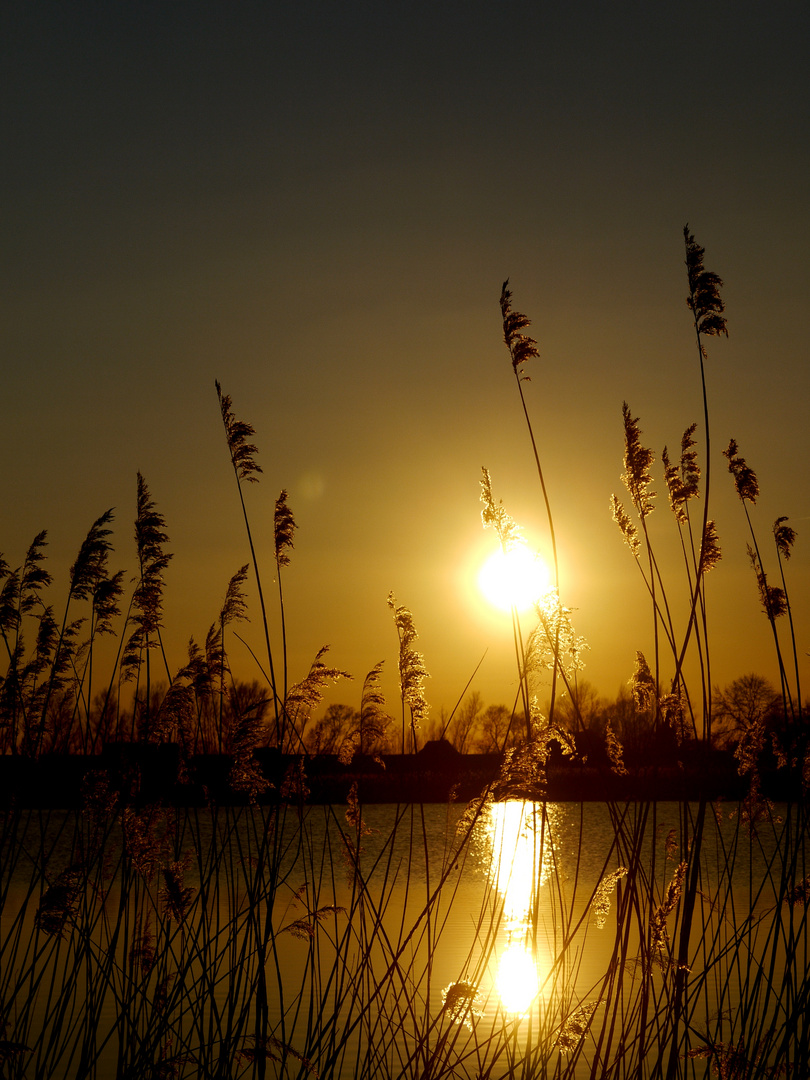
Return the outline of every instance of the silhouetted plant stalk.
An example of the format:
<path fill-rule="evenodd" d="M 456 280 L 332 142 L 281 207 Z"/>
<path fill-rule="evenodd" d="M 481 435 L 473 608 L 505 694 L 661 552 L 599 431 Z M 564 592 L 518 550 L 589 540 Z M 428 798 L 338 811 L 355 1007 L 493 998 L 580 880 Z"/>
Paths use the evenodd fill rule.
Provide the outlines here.
<path fill-rule="evenodd" d="M 559 564 L 557 550 L 556 537 L 550 503 L 536 441 L 523 390 L 523 382 L 531 380 L 524 370 L 525 363 L 540 356 L 536 340 L 521 332 L 532 324 L 527 316 L 512 309 L 511 303 L 512 297 L 508 279 L 503 283 L 500 301 L 503 324 L 504 341 L 510 354 L 513 372 L 518 390 L 522 409 L 530 437 L 533 455 L 541 487 L 548 522 L 554 572 L 554 585 L 559 595 L 560 587 Z M 557 665 L 552 666 L 549 719 L 553 722 L 556 695 Z"/>
<path fill-rule="evenodd" d="M 700 367 L 704 419 L 706 464 L 704 478 L 704 504 L 699 564 L 702 568 L 711 556 L 712 541 L 709 526 L 709 510 L 711 467 L 711 437 L 704 361 L 708 358 L 702 338 L 729 334 L 723 313 L 725 306 L 719 292 L 724 282 L 716 273 L 706 270 L 703 261 L 705 249 L 697 244 L 687 224 L 684 228 L 684 236 L 689 294 L 685 302 L 692 313 Z M 703 588 L 702 575 L 698 575 L 693 593 L 689 619 L 675 674 L 675 681 L 679 678 L 685 657 L 692 628 L 695 623 L 698 604 Z M 704 737 L 708 737 L 711 729 L 711 697 L 709 693 L 704 722 Z M 706 658 L 707 672 L 711 672 L 706 641 Z"/>
<path fill-rule="evenodd" d="M 268 618 L 249 518 L 244 498 L 243 482 L 255 483 L 262 469 L 255 459 L 258 449 L 250 440 L 256 432 L 252 425 L 236 419 L 232 410 L 232 400 L 230 395 L 223 395 L 219 382 L 214 380 L 232 466 L 236 482 L 250 549 L 260 606 L 267 654 L 269 680 L 273 702 L 277 745 L 281 745 L 283 737 L 282 724 L 283 697 L 280 702 L 276 681 Z"/>
<path fill-rule="evenodd" d="M 168 540 L 165 518 L 157 510 L 141 472 L 137 473 L 137 511 L 135 525 L 135 536 L 139 573 L 127 620 L 135 625 L 125 645 L 121 658 L 121 673 L 124 682 L 135 679 L 135 698 L 137 702 L 140 687 L 141 665 L 145 664 L 145 687 L 140 716 L 136 719 L 146 738 L 149 739 L 153 721 L 150 711 L 152 690 L 151 653 L 156 648 L 160 649 L 167 678 L 171 684 L 172 678 L 160 633 L 162 627 L 164 582 L 163 574 L 173 556 L 164 550 Z"/>
<path fill-rule="evenodd" d="M 758 542 L 747 504 L 754 505 L 760 493 L 759 484 L 756 475 L 739 453 L 736 440 L 732 439 L 724 452 L 745 516 L 752 544 L 748 545 L 748 554 L 755 576 L 762 608 L 770 625 L 780 673 L 781 691 L 785 714 L 795 720 L 801 717 L 801 694 L 795 634 L 784 574 L 783 559 L 789 559 L 796 536 L 795 532 L 787 523 L 787 517 L 779 517 L 772 526 L 782 586 L 774 586 L 768 582 Z M 785 667 L 776 620 L 785 614 L 789 615 L 789 620 L 796 685 L 792 693 Z"/>
<path fill-rule="evenodd" d="M 406 754 L 408 745 L 412 753 L 417 750 L 418 731 L 427 723 L 429 707 L 424 690 L 424 681 L 428 676 L 423 655 L 412 646 L 418 636 L 411 612 L 403 605 L 397 605 L 393 593 L 389 593 L 388 605 L 393 613 L 399 644 L 399 674 L 401 705 L 401 752 Z"/>

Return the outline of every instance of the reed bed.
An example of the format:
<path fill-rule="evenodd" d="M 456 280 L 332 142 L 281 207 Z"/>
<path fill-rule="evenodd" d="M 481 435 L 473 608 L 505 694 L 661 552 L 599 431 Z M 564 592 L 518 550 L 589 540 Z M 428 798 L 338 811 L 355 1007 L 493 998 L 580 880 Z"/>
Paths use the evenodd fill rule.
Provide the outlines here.
<path fill-rule="evenodd" d="M 526 732 L 504 755 L 499 775 L 469 805 L 365 807 L 353 787 L 346 806 L 315 806 L 308 802 L 306 732 L 327 685 L 346 676 L 319 652 L 305 678 L 293 684 L 288 673 L 283 585 L 297 528 L 284 491 L 276 501 L 274 548 L 279 624 L 271 626 L 250 520 L 247 488 L 261 476 L 252 425 L 237 419 L 229 396 L 215 386 L 251 559 L 230 578 L 219 617 L 179 671 L 171 672 L 161 646 L 163 574 L 170 558 L 165 522 L 138 475 L 136 529 L 139 578 L 124 611 L 124 574 L 111 572 L 110 510 L 93 524 L 73 566 L 66 606 L 59 618 L 49 604 L 44 533 L 36 537 L 17 571 L 1 561 L 0 625 L 9 664 L 0 689 L 0 735 L 5 755 L 95 751 L 111 742 L 176 743 L 183 770 L 201 748 L 228 754 L 232 804 L 183 809 L 142 801 L 135 776 L 116 784 L 101 768 L 87 777 L 80 811 L 31 811 L 9 804 L 0 821 L 0 1068 L 7 1078 L 106 1077 L 662 1077 L 806 1077 L 809 1073 L 807 791 L 810 769 L 786 566 L 796 536 L 784 517 L 776 519 L 773 535 L 780 585 L 766 576 L 767 553 L 747 510 L 759 496 L 758 482 L 733 439 L 724 453 L 751 532 L 750 558 L 778 657 L 784 724 L 773 733 L 752 722 L 736 752 L 748 794 L 740 804 L 623 802 L 594 807 L 546 801 L 546 774 L 551 752 L 576 756 L 581 715 L 557 707 L 563 694 L 573 702 L 582 648 L 563 600 L 552 512 L 523 383 L 539 351 L 506 283 L 500 296 L 504 335 L 531 442 L 554 558 L 553 588 L 538 601 L 530 627 L 512 613 L 521 694 L 511 721 Z M 627 505 L 614 496 L 613 511 L 650 601 L 654 653 L 635 657 L 634 706 L 656 732 L 668 732 L 679 745 L 712 746 L 711 655 L 705 579 L 721 555 L 710 509 L 710 418 L 705 376 L 708 339 L 727 333 L 719 277 L 704 267 L 704 252 L 684 229 L 688 290 L 702 392 L 704 464 L 699 466 L 695 423 L 685 429 L 678 463 L 663 455 L 665 484 L 682 547 L 687 619 L 679 624 L 651 530 L 653 455 L 628 404 L 623 406 Z M 396 720 L 381 695 L 379 664 L 363 680 L 357 729 L 340 752 L 374 754 L 394 729 L 402 749 L 413 749 L 427 710 L 414 616 L 391 595 L 401 690 Z M 245 616 L 247 575 L 255 580 L 262 626 L 262 694 L 239 698 L 230 676 L 225 633 Z M 508 552 L 520 533 L 483 472 L 483 520 Z M 254 753 L 263 744 L 296 756 L 282 784 L 271 791 Z M 784 778 L 785 800 L 776 806 L 763 796 L 759 769 L 766 753 L 776 759 Z M 101 683 L 93 655 L 123 620 L 113 672 Z M 607 755 L 614 773 L 625 770 L 622 745 L 608 726 Z"/>

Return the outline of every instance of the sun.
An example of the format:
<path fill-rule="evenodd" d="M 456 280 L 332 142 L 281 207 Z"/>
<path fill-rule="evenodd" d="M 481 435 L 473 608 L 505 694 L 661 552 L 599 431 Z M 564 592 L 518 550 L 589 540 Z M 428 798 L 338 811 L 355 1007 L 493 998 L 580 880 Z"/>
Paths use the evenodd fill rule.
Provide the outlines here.
<path fill-rule="evenodd" d="M 484 563 L 478 575 L 479 589 L 494 606 L 507 611 L 513 608 L 519 611 L 528 610 L 547 593 L 550 586 L 550 575 L 547 566 L 540 557 L 532 553 L 525 544 L 520 544 L 505 552 L 499 547 Z"/>

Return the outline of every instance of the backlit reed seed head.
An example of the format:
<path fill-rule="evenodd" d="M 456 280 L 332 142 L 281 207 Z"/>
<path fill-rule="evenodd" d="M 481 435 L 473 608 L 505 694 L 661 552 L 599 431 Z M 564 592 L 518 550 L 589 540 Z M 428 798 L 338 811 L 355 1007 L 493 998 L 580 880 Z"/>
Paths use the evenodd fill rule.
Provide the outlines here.
<path fill-rule="evenodd" d="M 810 878 L 806 877 L 787 892 L 784 898 L 784 903 L 792 907 L 798 905 L 805 907 L 810 906 Z"/>
<path fill-rule="evenodd" d="M 767 576 L 755 551 L 748 544 L 747 549 L 752 567 L 755 573 L 760 600 L 764 613 L 772 620 L 786 614 L 788 610 L 787 596 L 782 588 L 768 584 Z"/>
<path fill-rule="evenodd" d="M 555 1044 L 563 1054 L 573 1053 L 580 1045 L 591 1023 L 593 1015 L 601 1000 L 597 1000 L 581 1006 L 568 1016 L 562 1025 L 556 1039 Z"/>
<path fill-rule="evenodd" d="M 684 525 L 687 521 L 686 503 L 699 495 L 699 487 L 700 469 L 697 463 L 697 456 L 694 449 L 695 443 L 693 437 L 697 424 L 692 424 L 684 433 L 681 443 L 681 457 L 679 463 L 675 464 L 670 461 L 668 451 L 665 446 L 661 457 L 665 468 L 665 481 L 667 486 L 670 505 L 679 523 Z"/>
<path fill-rule="evenodd" d="M 699 493 L 700 468 L 697 462 L 697 455 L 694 449 L 696 444 L 693 437 L 697 426 L 694 422 L 685 431 L 682 437 L 680 466 L 683 488 L 687 498 L 697 497 Z"/>
<path fill-rule="evenodd" d="M 625 436 L 624 471 L 621 478 L 628 490 L 634 507 L 642 520 L 653 510 L 653 501 L 656 493 L 649 490 L 652 479 L 650 469 L 654 461 L 654 455 L 651 449 L 642 446 L 640 437 L 641 433 L 638 424 L 638 418 L 633 418 L 628 404 L 624 402 L 622 408 Z"/>
<path fill-rule="evenodd" d="M 668 942 L 666 923 L 667 918 L 678 904 L 687 868 L 686 860 L 678 864 L 662 902 L 654 911 L 651 920 L 650 946 L 653 953 L 663 952 Z"/>
<path fill-rule="evenodd" d="M 700 556 L 700 574 L 708 573 L 720 560 L 722 556 L 716 524 L 713 520 L 708 520 L 706 524 Z"/>
<path fill-rule="evenodd" d="M 394 618 L 400 642 L 399 666 L 401 695 L 403 700 L 411 711 L 414 727 L 418 727 L 428 720 L 429 708 L 423 689 L 424 680 L 429 677 L 422 655 L 411 647 L 417 636 L 411 612 L 405 607 L 396 603 L 393 593 L 389 593 L 388 605 L 394 613 Z"/>
<path fill-rule="evenodd" d="M 106 527 L 112 520 L 114 512 L 110 509 L 95 521 L 83 542 L 76 560 L 70 569 L 70 594 L 74 599 L 85 600 L 91 598 L 100 581 L 106 578 L 107 557 L 113 547 L 108 539 L 112 531 Z"/>
<path fill-rule="evenodd" d="M 190 863 L 190 855 L 188 852 L 181 860 L 169 862 L 166 866 L 161 868 L 165 884 L 158 894 L 168 920 L 180 923 L 184 922 L 194 895 L 194 888 L 183 886 L 183 877 Z"/>
<path fill-rule="evenodd" d="M 141 811 L 136 811 L 130 807 L 124 807 L 121 820 L 125 852 L 130 860 L 133 869 L 149 883 L 152 879 L 159 863 L 168 847 L 169 839 L 165 833 L 166 817 L 165 813 L 160 807 L 152 805 L 146 807 Z"/>
<path fill-rule="evenodd" d="M 705 249 L 697 244 L 687 224 L 684 228 L 689 295 L 686 301 L 695 318 L 695 324 L 699 334 L 705 336 L 728 335 L 726 320 L 723 316 L 724 304 L 719 292 L 724 282 L 717 274 L 706 270 L 703 261 Z"/>
<path fill-rule="evenodd" d="M 627 776 L 628 772 L 623 759 L 623 747 L 617 735 L 614 731 L 610 719 L 606 721 L 605 738 L 605 742 L 606 750 L 610 764 L 611 771 L 618 775 Z"/>
<path fill-rule="evenodd" d="M 739 740 L 733 753 L 738 763 L 737 768 L 740 776 L 750 776 L 758 786 L 759 778 L 758 768 L 760 756 L 764 747 L 766 738 L 765 718 L 761 716 L 750 721 L 746 721 Z"/>
<path fill-rule="evenodd" d="M 452 1021 L 466 1026 L 472 1030 L 474 1020 L 483 1016 L 481 996 L 476 985 L 468 980 L 462 980 L 450 984 L 442 990 L 442 1001 L 444 1010 Z"/>
<path fill-rule="evenodd" d="M 508 279 L 503 283 L 500 304 L 503 322 L 504 341 L 510 353 L 514 372 L 520 379 L 529 381 L 529 377 L 523 372 L 523 366 L 529 359 L 540 358 L 536 340 L 520 332 L 528 327 L 531 323 L 527 316 L 519 312 L 512 311 L 511 304 L 512 294 L 508 287 L 509 283 Z"/>
<path fill-rule="evenodd" d="M 44 894 L 35 916 L 35 927 L 41 932 L 49 936 L 63 937 L 68 924 L 74 921 L 83 886 L 87 880 L 81 866 L 73 866 L 62 872 Z"/>
<path fill-rule="evenodd" d="M 93 604 L 95 620 L 94 625 L 95 634 L 114 634 L 113 622 L 121 613 L 119 601 L 124 591 L 123 585 L 124 571 L 118 571 L 113 577 L 101 579 L 93 592 Z"/>
<path fill-rule="evenodd" d="M 94 830 L 102 828 L 109 819 L 115 814 L 118 804 L 119 792 L 111 785 L 109 773 L 105 770 L 92 770 L 86 774 L 81 786 L 81 806 L 82 814 L 87 818 Z"/>
<path fill-rule="evenodd" d="M 577 636 L 570 618 L 572 609 L 563 606 L 556 588 L 549 590 L 543 599 L 534 606 L 539 623 L 530 634 L 526 644 L 524 661 L 526 673 L 530 674 L 544 670 L 561 669 L 567 679 L 573 678 L 576 672 L 584 667 L 583 653 L 590 647 L 582 636 Z"/>
<path fill-rule="evenodd" d="M 611 495 L 611 509 L 614 520 L 618 525 L 626 542 L 635 558 L 639 557 L 641 547 L 637 529 L 626 512 L 622 504 L 615 495 Z"/>
<path fill-rule="evenodd" d="M 547 720 L 538 710 L 536 700 L 531 700 L 530 707 L 531 737 L 526 741 L 506 751 L 499 774 L 492 791 L 493 797 L 499 800 L 514 798 L 534 798 L 542 802 L 546 795 L 546 768 L 554 743 L 558 746 L 563 756 L 572 757 L 576 755 L 576 748 L 572 735 L 556 724 L 549 724 Z"/>
<path fill-rule="evenodd" d="M 680 747 L 687 734 L 686 725 L 686 711 L 683 698 L 679 690 L 661 697 L 659 704 L 663 720 L 674 732 L 677 743 Z"/>
<path fill-rule="evenodd" d="M 224 601 L 219 616 L 219 625 L 220 635 L 215 647 L 220 651 L 225 648 L 221 633 L 229 623 L 240 621 L 249 621 L 247 602 L 243 587 L 247 579 L 249 564 L 245 564 L 232 576 L 228 584 Z"/>
<path fill-rule="evenodd" d="M 730 439 L 727 449 L 722 452 L 729 462 L 728 468 L 734 479 L 735 486 L 739 497 L 742 501 L 749 501 L 753 504 L 755 503 L 760 491 L 757 477 L 747 464 L 744 458 L 738 454 L 738 445 L 735 439 Z"/>
<path fill-rule="evenodd" d="M 654 679 L 643 653 L 637 650 L 636 661 L 636 668 L 630 680 L 633 698 L 637 712 L 642 712 L 655 708 L 657 701 L 657 690 Z"/>
<path fill-rule="evenodd" d="M 169 538 L 165 530 L 165 519 L 157 510 L 143 476 L 138 472 L 136 507 L 135 536 L 139 565 L 139 575 L 133 596 L 131 618 L 135 628 L 126 643 L 121 663 L 122 671 L 126 680 L 134 678 L 140 665 L 144 650 L 157 647 L 157 636 L 162 624 L 164 583 L 163 574 L 173 556 L 164 550 Z"/>
<path fill-rule="evenodd" d="M 627 867 L 620 867 L 611 873 L 603 877 L 595 891 L 590 905 L 594 912 L 595 924 L 598 929 L 603 929 L 610 911 L 611 898 L 619 880 L 628 874 Z"/>
<path fill-rule="evenodd" d="M 674 827 L 669 830 L 665 839 L 665 851 L 667 859 L 674 862 L 674 856 L 677 849 L 677 834 Z"/>
<path fill-rule="evenodd" d="M 385 741 L 388 729 L 394 719 L 386 711 L 386 702 L 380 684 L 384 662 L 380 661 L 365 677 L 361 699 L 359 728 L 341 744 L 338 754 L 339 761 L 343 764 L 349 764 L 357 752 L 366 753 L 370 750 L 374 761 L 385 768 L 385 764 L 381 756 L 381 747 Z"/>
<path fill-rule="evenodd" d="M 310 794 L 303 757 L 299 756 L 288 768 L 280 786 L 280 798 L 285 801 L 298 803 L 305 802 Z"/>
<path fill-rule="evenodd" d="M 228 446 L 233 467 L 240 481 L 257 482 L 257 475 L 263 471 L 255 460 L 258 448 L 248 441 L 256 432 L 252 425 L 235 419 L 232 409 L 232 400 L 230 395 L 222 395 L 220 383 L 215 380 L 215 384 Z"/>
<path fill-rule="evenodd" d="M 794 529 L 786 524 L 789 519 L 785 516 L 780 516 L 775 521 L 773 527 L 774 538 L 779 555 L 788 561 L 792 553 L 792 548 L 796 539 L 796 533 Z"/>
<path fill-rule="evenodd" d="M 146 979 L 153 968 L 156 957 L 155 940 L 151 925 L 151 918 L 147 915 L 145 922 L 141 927 L 136 927 L 133 931 L 129 959 L 131 973 L 137 970 L 142 980 Z"/>
<path fill-rule="evenodd" d="M 279 567 L 289 565 L 290 559 L 286 549 L 293 550 L 293 540 L 294 532 L 297 526 L 292 513 L 287 504 L 288 494 L 286 490 L 282 490 L 275 504 L 274 515 L 274 534 L 276 562 Z"/>
<path fill-rule="evenodd" d="M 508 552 L 522 541 L 520 528 L 504 509 L 502 502 L 495 503 L 492 491 L 490 474 L 486 468 L 482 468 L 481 491 L 481 500 L 483 507 L 481 514 L 484 529 L 492 527 L 496 534 L 504 552 Z"/>
<path fill-rule="evenodd" d="M 47 531 L 41 531 L 33 540 L 27 552 L 21 573 L 18 578 L 20 590 L 20 600 L 19 609 L 22 614 L 28 613 L 38 605 L 41 592 L 52 583 L 52 576 L 40 564 L 45 558 L 44 549 L 47 545 Z M 0 579 L 10 572 L 8 565 L 0 559 L 4 571 L 0 569 Z"/>
<path fill-rule="evenodd" d="M 771 749 L 778 769 L 784 769 L 788 767 L 788 758 L 779 736 L 778 732 L 772 731 L 770 733 Z M 794 757 L 793 762 L 794 768 L 797 763 Z"/>
<path fill-rule="evenodd" d="M 309 916 L 295 921 L 284 927 L 279 933 L 289 933 L 300 940 L 314 939 L 318 925 L 327 918 L 344 912 L 345 908 L 333 905 L 328 905 L 308 913 Z"/>
<path fill-rule="evenodd" d="M 354 781 L 351 786 L 347 795 L 347 808 L 345 814 L 347 824 L 361 835 L 369 835 L 371 830 L 365 824 L 362 818 L 361 813 L 357 781 Z"/>
<path fill-rule="evenodd" d="M 236 1052 L 236 1058 L 251 1063 L 274 1061 L 280 1062 L 290 1057 L 299 1062 L 305 1072 L 317 1078 L 319 1075 L 313 1064 L 305 1057 L 291 1047 L 272 1035 L 267 1035 L 255 1040 L 253 1046 L 242 1048 Z"/>
<path fill-rule="evenodd" d="M 328 652 L 328 646 L 321 646 L 307 676 L 289 689 L 284 704 L 287 715 L 297 727 L 299 731 L 303 730 L 311 715 L 312 710 L 321 702 L 325 685 L 343 678 L 352 680 L 352 676 L 343 670 L 327 666 L 321 658 Z"/>
<path fill-rule="evenodd" d="M 14 633 L 20 624 L 20 612 L 18 607 L 19 587 L 19 575 L 18 571 L 11 571 L 5 578 L 0 595 L 0 631 L 8 633 Z"/>

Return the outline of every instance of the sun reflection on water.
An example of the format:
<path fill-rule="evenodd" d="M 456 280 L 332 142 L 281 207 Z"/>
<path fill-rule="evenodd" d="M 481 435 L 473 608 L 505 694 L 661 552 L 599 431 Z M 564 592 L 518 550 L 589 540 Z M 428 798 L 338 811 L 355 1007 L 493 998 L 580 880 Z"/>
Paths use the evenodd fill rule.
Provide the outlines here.
<path fill-rule="evenodd" d="M 541 982 L 537 951 L 538 906 L 541 886 L 548 881 L 553 869 L 552 812 L 557 809 L 545 804 L 520 799 L 490 804 L 486 825 L 490 882 L 501 898 L 505 944 L 500 956 L 495 983 L 502 1006 L 508 1014 L 524 1014 L 539 993 Z"/>

